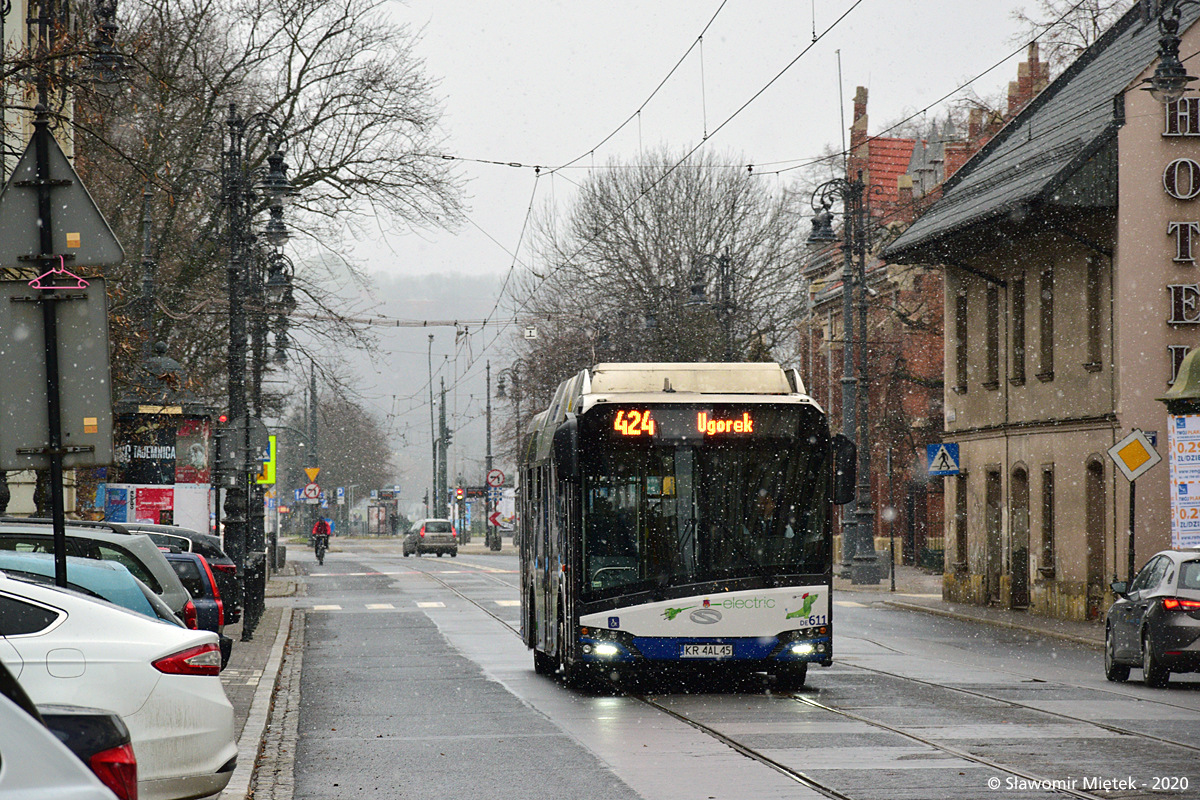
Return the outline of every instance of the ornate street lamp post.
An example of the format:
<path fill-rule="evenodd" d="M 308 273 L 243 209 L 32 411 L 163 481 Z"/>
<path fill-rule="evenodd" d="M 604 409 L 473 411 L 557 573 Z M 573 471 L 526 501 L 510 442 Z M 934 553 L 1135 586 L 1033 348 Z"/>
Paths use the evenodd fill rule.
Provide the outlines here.
<path fill-rule="evenodd" d="M 836 178 L 816 187 L 810 202 L 815 212 L 812 231 L 807 241 L 810 246 L 823 246 L 837 241 L 830 209 L 835 201 L 841 200 L 844 214 L 842 256 L 842 298 L 844 335 L 842 389 L 842 433 L 854 439 L 859 459 L 856 498 L 843 512 L 843 565 L 851 568 L 852 583 L 873 584 L 879 581 L 874 545 L 870 477 L 870 444 L 868 428 L 868 402 L 866 378 L 867 356 L 867 295 L 865 261 L 864 183 L 860 171 L 854 180 Z M 856 369 L 854 358 L 854 312 L 853 289 L 858 284 L 859 361 Z M 860 381 L 864 391 L 858 392 Z"/>
<path fill-rule="evenodd" d="M 685 305 L 689 307 L 710 306 L 707 296 L 707 287 L 708 277 L 705 264 L 714 264 L 717 298 L 710 304 L 715 310 L 722 328 L 724 345 L 724 361 L 730 362 L 734 361 L 733 317 L 737 310 L 736 295 L 736 278 L 732 266 L 731 258 L 727 250 L 722 256 L 703 254 L 697 256 L 692 265 L 690 274 L 691 286 L 691 296 Z"/>
<path fill-rule="evenodd" d="M 261 492 L 252 478 L 258 471 L 251 466 L 251 424 L 246 391 L 248 337 L 246 307 L 248 298 L 257 300 L 256 319 L 261 318 L 265 288 L 259 261 L 254 252 L 256 238 L 250 226 L 257 202 L 263 198 L 271 212 L 271 221 L 265 233 L 268 241 L 278 248 L 288 235 L 282 221 L 283 203 L 295 192 L 287 178 L 278 134 L 267 139 L 273 151 L 268 158 L 268 169 L 255 184 L 246 162 L 246 133 L 255 128 L 279 129 L 265 114 L 241 117 L 231 102 L 226 123 L 229 147 L 224 154 L 222 175 L 222 202 L 227 212 L 229 320 L 228 378 L 229 414 L 238 441 L 230 443 L 234 458 L 226 462 L 227 468 L 221 478 L 225 488 L 225 546 L 243 581 L 245 614 L 241 639 L 250 640 L 263 610 L 266 572 L 266 546 Z M 261 347 L 256 347 L 254 383 L 256 411 L 258 415 Z M 273 291 L 291 274 L 279 266 Z M 256 508 L 250 509 L 249 497 L 257 498 Z"/>
<path fill-rule="evenodd" d="M 1150 92 L 1155 99 L 1165 104 L 1179 100 L 1189 90 L 1189 84 L 1197 78 L 1188 74 L 1179 57 L 1180 38 L 1179 33 L 1181 11 L 1186 6 L 1200 4 L 1199 0 L 1142 0 L 1148 23 L 1157 11 L 1157 24 L 1160 32 L 1159 45 L 1159 63 L 1153 76 L 1145 79 L 1142 89 Z"/>

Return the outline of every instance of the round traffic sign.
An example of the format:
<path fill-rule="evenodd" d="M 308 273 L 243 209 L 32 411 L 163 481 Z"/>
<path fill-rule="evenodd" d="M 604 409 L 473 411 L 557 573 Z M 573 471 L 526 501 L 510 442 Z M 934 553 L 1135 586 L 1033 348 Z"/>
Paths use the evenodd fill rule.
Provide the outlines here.
<path fill-rule="evenodd" d="M 319 499 L 320 495 L 320 488 L 318 484 L 314 483 L 310 483 L 305 486 L 302 493 L 304 498 L 314 500 Z"/>
<path fill-rule="evenodd" d="M 494 487 L 500 487 L 504 485 L 505 475 L 500 469 L 493 469 L 487 473 L 486 481 L 489 486 Z"/>

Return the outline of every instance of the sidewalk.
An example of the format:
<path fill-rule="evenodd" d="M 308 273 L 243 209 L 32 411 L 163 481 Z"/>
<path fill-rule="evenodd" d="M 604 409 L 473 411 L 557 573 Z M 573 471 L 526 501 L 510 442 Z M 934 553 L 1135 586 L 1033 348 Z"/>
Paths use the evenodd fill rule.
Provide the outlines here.
<path fill-rule="evenodd" d="M 1104 630 L 1102 622 L 1075 622 L 1047 618 L 1026 611 L 949 602 L 942 600 L 942 575 L 911 566 L 897 566 L 896 571 L 896 590 L 892 593 L 890 578 L 885 575 L 877 585 L 853 584 L 849 579 L 835 576 L 834 583 L 835 592 L 840 595 L 860 593 L 874 601 L 905 609 L 930 613 L 961 620 L 980 622 L 996 626 L 1016 629 L 1075 642 L 1103 650 Z"/>
<path fill-rule="evenodd" d="M 282 664 L 285 646 L 291 633 L 292 608 L 270 599 L 290 597 L 296 592 L 297 564 L 291 559 L 281 571 L 269 578 L 266 590 L 267 606 L 250 641 L 241 642 L 242 624 L 227 625 L 225 631 L 234 641 L 229 663 L 220 676 L 235 713 L 235 734 L 239 750 L 237 766 L 229 784 L 219 796 L 223 800 L 246 800 L 252 797 L 251 787 L 254 769 L 265 733 Z"/>

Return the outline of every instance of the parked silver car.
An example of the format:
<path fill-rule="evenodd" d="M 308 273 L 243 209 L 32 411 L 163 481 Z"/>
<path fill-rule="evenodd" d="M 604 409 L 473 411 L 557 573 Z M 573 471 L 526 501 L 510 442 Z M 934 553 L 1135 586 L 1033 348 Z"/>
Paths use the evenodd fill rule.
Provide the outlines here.
<path fill-rule="evenodd" d="M 103 527 L 73 526 L 68 522 L 66 530 L 67 555 L 119 562 L 163 599 L 174 614 L 182 620 L 191 598 L 173 569 L 152 539 L 145 534 L 132 534 L 115 525 Z M 21 552 L 54 553 L 52 526 L 45 522 L 8 518 L 0 522 L 0 549 Z"/>
<path fill-rule="evenodd" d="M 402 542 L 402 553 L 406 557 L 414 553 L 418 556 L 427 553 L 435 553 L 439 557 L 447 552 L 452 558 L 458 555 L 458 534 L 452 522 L 447 519 L 421 519 L 413 522 Z"/>

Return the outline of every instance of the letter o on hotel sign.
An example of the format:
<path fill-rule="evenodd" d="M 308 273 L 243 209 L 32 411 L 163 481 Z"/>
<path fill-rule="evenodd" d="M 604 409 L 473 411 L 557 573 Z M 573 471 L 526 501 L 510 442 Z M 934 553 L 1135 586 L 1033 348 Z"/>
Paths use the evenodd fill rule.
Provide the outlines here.
<path fill-rule="evenodd" d="M 1200 195 L 1200 164 L 1191 159 L 1181 158 L 1170 162 L 1166 167 L 1163 174 L 1163 183 L 1165 191 L 1174 198 L 1181 200 L 1191 200 Z"/>

